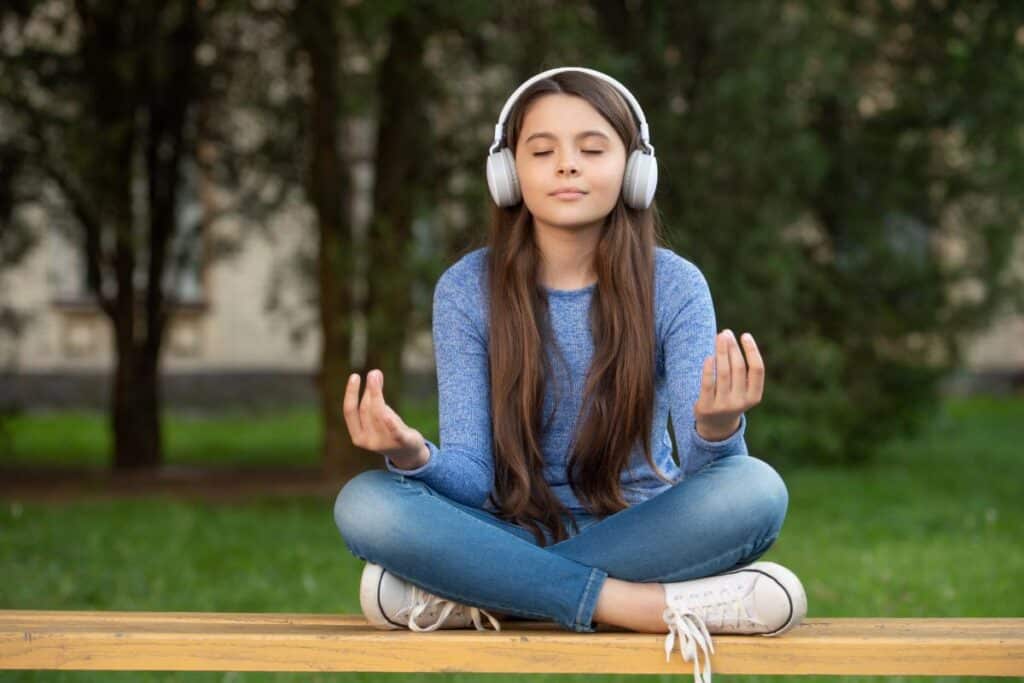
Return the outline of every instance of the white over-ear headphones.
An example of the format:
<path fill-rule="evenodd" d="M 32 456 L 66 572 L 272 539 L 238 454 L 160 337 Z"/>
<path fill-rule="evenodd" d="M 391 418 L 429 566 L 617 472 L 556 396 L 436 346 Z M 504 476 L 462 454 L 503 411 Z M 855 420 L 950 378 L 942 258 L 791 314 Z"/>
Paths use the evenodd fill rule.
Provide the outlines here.
<path fill-rule="evenodd" d="M 612 77 L 598 71 L 581 67 L 561 67 L 542 72 L 530 78 L 517 88 L 505 103 L 495 128 L 495 136 L 487 158 L 486 173 L 490 193 L 496 204 L 503 207 L 513 206 L 521 200 L 521 192 L 515 169 L 514 153 L 504 145 L 504 129 L 509 112 L 522 92 L 535 82 L 554 74 L 566 71 L 579 71 L 601 79 L 611 84 L 622 94 L 632 109 L 640 127 L 641 147 L 631 152 L 626 165 L 622 188 L 623 199 L 630 208 L 643 209 L 650 207 L 657 186 L 658 171 L 653 147 L 650 143 L 648 125 L 639 104 L 629 90 Z"/>

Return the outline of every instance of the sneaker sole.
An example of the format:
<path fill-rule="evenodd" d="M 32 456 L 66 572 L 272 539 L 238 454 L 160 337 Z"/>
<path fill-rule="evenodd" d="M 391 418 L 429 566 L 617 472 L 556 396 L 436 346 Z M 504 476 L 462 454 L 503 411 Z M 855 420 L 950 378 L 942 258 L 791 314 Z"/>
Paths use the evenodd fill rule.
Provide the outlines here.
<path fill-rule="evenodd" d="M 769 637 L 781 635 L 792 629 L 801 622 L 806 615 L 807 607 L 806 593 L 800 580 L 791 570 L 779 564 L 772 562 L 755 562 L 747 566 L 725 573 L 730 574 L 746 571 L 754 571 L 767 577 L 777 584 L 786 594 L 790 604 L 790 614 L 786 622 L 779 628 L 773 631 L 757 635 Z"/>
<path fill-rule="evenodd" d="M 402 628 L 389 620 L 384 613 L 380 600 L 380 587 L 385 569 L 377 564 L 367 563 L 362 574 L 360 584 L 360 604 L 363 614 L 371 625 L 379 629 L 396 630 Z"/>

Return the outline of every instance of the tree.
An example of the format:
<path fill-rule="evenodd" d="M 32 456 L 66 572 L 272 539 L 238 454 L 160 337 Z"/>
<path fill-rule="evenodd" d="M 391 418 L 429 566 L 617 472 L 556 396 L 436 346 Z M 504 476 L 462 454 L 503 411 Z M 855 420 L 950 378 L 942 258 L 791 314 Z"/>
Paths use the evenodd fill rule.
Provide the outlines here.
<path fill-rule="evenodd" d="M 114 331 L 116 362 L 111 393 L 111 417 L 114 436 L 114 466 L 118 468 L 156 467 L 161 461 L 158 368 L 163 335 L 175 303 L 166 289 L 175 276 L 169 245 L 179 227 L 178 211 L 182 161 L 195 142 L 194 112 L 204 90 L 203 72 L 195 58 L 206 18 L 197 2 L 143 2 L 126 11 L 116 2 L 78 2 L 72 7 L 53 3 L 21 2 L 4 11 L 4 77 L 0 85 L 0 106 L 27 143 L 23 153 L 58 189 L 66 212 L 73 217 L 84 258 L 89 290 Z M 136 211 L 132 192 L 137 177 L 144 182 L 142 212 Z"/>
<path fill-rule="evenodd" d="M 29 200 L 37 183 L 26 163 L 24 152 L 8 140 L 0 139 L 0 377 L 2 382 L 12 382 L 10 376 L 16 372 L 18 340 L 26 326 L 31 322 L 32 314 L 21 311 L 13 304 L 10 285 L 5 281 L 8 271 L 16 267 L 35 246 L 38 237 L 16 212 L 18 206 Z M 0 450 L 7 451 L 11 449 L 11 435 L 7 420 L 17 407 L 0 400 Z"/>
<path fill-rule="evenodd" d="M 308 127 L 306 193 L 316 211 L 319 235 L 317 274 L 322 349 L 319 382 L 324 430 L 323 461 L 326 473 L 343 477 L 378 464 L 352 445 L 340 409 L 348 375 L 380 367 L 385 374 L 388 403 L 401 413 L 404 390 L 402 355 L 414 317 L 412 293 L 425 271 L 415 252 L 412 225 L 417 216 L 432 210 L 439 181 L 434 174 L 438 167 L 425 161 L 431 156 L 435 122 L 426 114 L 442 95 L 436 75 L 425 62 L 425 49 L 432 37 L 447 30 L 462 30 L 482 13 L 471 4 L 448 7 L 416 2 L 364 6 L 343 12 L 328 3 L 298 2 L 290 19 L 298 44 L 309 60 Z M 366 245 L 356 245 L 351 238 L 352 198 L 349 157 L 337 132 L 346 119 L 361 115 L 374 115 L 376 135 L 373 151 L 373 192 Z M 351 367 L 352 320 L 359 310 L 367 322 L 367 352 L 362 368 Z M 346 52 L 372 64 L 370 82 L 355 81 L 341 67 Z M 367 274 L 367 295 L 359 302 L 354 295 L 356 275 Z M 383 56 L 374 63 L 375 47 L 383 45 Z"/>
<path fill-rule="evenodd" d="M 320 374 L 318 380 L 324 429 L 323 462 L 326 473 L 347 476 L 363 469 L 356 460 L 342 456 L 346 450 L 352 450 L 339 417 L 351 349 L 352 327 L 351 323 L 353 264 L 350 182 L 338 133 L 343 117 L 341 93 L 344 87 L 340 68 L 340 8 L 334 4 L 303 0 L 296 5 L 291 17 L 291 25 L 309 63 L 307 163 L 306 194 L 316 213 L 319 238 L 317 272 L 320 329 L 322 333 Z"/>
<path fill-rule="evenodd" d="M 933 411 L 942 375 L 960 363 L 964 336 L 987 325 L 1001 306 L 1021 306 L 1021 284 L 1007 268 L 1012 243 L 1020 236 L 1022 145 L 1016 131 L 1024 102 L 1019 6 L 999 2 L 943 3 L 748 3 L 740 13 L 720 4 L 593 0 L 600 28 L 617 50 L 608 57 L 648 108 L 663 180 L 657 195 L 676 249 L 699 264 L 712 285 L 720 327 L 753 331 L 769 367 L 760 428 L 751 431 L 752 450 L 773 459 L 815 462 L 865 461 L 890 437 L 912 435 Z M 953 235 L 964 241 L 968 256 L 962 263 L 951 263 L 943 247 Z M 977 298 L 963 297 L 957 287 L 966 282 L 978 289 Z"/>

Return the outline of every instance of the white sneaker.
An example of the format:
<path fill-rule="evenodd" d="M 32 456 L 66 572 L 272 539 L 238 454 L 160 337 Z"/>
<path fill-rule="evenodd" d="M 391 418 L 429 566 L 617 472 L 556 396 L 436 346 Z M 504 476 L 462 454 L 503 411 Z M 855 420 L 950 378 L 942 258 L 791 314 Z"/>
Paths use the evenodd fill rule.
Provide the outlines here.
<path fill-rule="evenodd" d="M 482 609 L 457 603 L 432 594 L 392 574 L 379 565 L 367 562 L 363 571 L 360 584 L 360 603 L 363 614 L 372 625 L 381 629 L 397 629 L 406 627 L 414 631 L 424 632 L 442 628 L 448 629 L 467 628 L 472 624 L 479 630 L 486 630 L 480 615 L 486 615 L 495 630 L 501 630 L 498 621 L 490 614 Z"/>
<path fill-rule="evenodd" d="M 796 626 L 806 616 L 807 604 L 806 594 L 799 579 L 792 571 L 774 562 L 756 562 L 722 574 L 692 580 L 662 584 L 666 594 L 666 608 L 662 617 L 670 629 L 665 643 L 666 661 L 669 660 L 675 639 L 679 637 L 679 649 L 685 661 L 693 661 L 695 682 L 707 683 L 711 681 L 710 655 L 715 650 L 709 634 L 757 634 L 765 636 L 778 636 Z M 697 654 L 697 646 L 703 651 L 705 663 L 701 673 Z"/>

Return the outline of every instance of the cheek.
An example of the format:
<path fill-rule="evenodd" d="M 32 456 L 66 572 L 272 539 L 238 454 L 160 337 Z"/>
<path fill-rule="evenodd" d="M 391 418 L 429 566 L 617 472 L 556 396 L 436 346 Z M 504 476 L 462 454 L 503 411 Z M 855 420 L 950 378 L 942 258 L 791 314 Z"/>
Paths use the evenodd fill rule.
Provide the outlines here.
<path fill-rule="evenodd" d="M 522 166 L 517 166 L 517 175 L 523 196 L 528 198 L 544 196 L 548 190 L 550 183 L 550 173 L 545 174 L 535 167 L 538 165 L 527 164 Z"/>
<path fill-rule="evenodd" d="M 624 165 L 620 163 L 611 163 L 595 169 L 591 176 L 591 184 L 594 189 L 599 191 L 604 195 L 611 195 L 613 199 L 621 192 L 624 176 Z"/>

